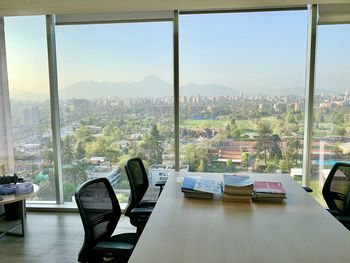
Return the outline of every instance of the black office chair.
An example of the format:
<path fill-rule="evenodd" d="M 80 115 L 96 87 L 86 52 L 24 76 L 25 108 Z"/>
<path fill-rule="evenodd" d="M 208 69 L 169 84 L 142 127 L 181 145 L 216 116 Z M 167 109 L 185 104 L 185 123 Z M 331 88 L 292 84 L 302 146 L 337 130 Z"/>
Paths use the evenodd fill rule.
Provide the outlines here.
<path fill-rule="evenodd" d="M 75 194 L 76 201 L 82 221 L 85 233 L 84 242 L 79 254 L 78 259 L 79 262 L 91 262 L 96 263 L 108 261 L 109 262 L 127 262 L 133 250 L 138 238 L 137 233 L 130 233 L 120 234 L 112 236 L 115 229 L 120 218 L 121 214 L 120 206 L 112 187 L 107 178 L 98 178 L 84 183 Z"/>
<path fill-rule="evenodd" d="M 124 214 L 130 218 L 130 222 L 133 226 L 137 227 L 137 233 L 140 235 L 146 224 L 151 213 L 152 213 L 153 209 L 156 204 L 156 201 L 150 201 L 142 200 L 149 186 L 148 177 L 145 168 L 141 159 L 139 158 L 132 158 L 127 161 L 125 168 L 128 177 L 131 193 L 130 191 L 129 201 Z M 165 184 L 165 181 L 156 182 L 156 186 L 160 186 L 159 196 Z"/>
<path fill-rule="evenodd" d="M 328 211 L 334 216 L 345 226 L 350 230 L 350 164 L 346 163 L 338 162 L 332 168 L 324 184 L 322 192 L 324 198 L 328 206 Z"/>

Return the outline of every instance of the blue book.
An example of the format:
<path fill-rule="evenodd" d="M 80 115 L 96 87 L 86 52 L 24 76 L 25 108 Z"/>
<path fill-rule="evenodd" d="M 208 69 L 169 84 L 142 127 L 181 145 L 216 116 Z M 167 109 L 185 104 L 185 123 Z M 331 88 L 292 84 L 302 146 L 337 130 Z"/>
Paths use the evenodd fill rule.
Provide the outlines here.
<path fill-rule="evenodd" d="M 194 190 L 197 180 L 197 178 L 188 177 L 184 177 L 183 182 L 181 188 L 182 192 L 183 190 L 187 191 L 185 190 L 190 190 L 195 191 L 195 188 Z"/>

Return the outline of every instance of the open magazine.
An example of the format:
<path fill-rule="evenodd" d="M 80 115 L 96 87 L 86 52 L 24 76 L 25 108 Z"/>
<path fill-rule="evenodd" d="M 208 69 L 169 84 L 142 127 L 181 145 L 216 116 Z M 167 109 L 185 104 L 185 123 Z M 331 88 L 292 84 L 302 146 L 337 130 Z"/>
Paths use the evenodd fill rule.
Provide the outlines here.
<path fill-rule="evenodd" d="M 208 199 L 212 198 L 214 194 L 221 195 L 222 195 L 222 184 L 213 180 L 208 180 L 197 178 L 188 177 L 184 177 L 184 179 L 181 187 L 181 191 L 184 193 L 185 197 L 189 197 L 198 198 Z"/>

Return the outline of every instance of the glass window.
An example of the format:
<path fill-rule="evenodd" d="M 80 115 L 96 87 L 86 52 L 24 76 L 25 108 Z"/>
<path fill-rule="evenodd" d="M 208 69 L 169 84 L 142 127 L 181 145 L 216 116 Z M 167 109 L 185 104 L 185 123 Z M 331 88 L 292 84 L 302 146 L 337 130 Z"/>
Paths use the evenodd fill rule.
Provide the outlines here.
<path fill-rule="evenodd" d="M 154 185 L 155 181 L 164 176 L 153 172 L 162 167 L 174 167 L 174 144 L 172 68 L 172 24 L 168 22 L 147 23 L 106 24 L 63 26 L 56 26 L 57 55 L 58 67 L 62 150 L 64 194 L 64 200 L 70 202 L 78 186 L 86 180 L 98 177 L 108 177 L 115 189 L 120 202 L 127 202 L 129 186 L 124 167 L 126 159 L 137 156 L 142 158 L 150 177 L 150 185 Z M 156 191 L 151 188 L 150 195 L 158 196 Z"/>
<path fill-rule="evenodd" d="M 297 180 L 301 180 L 304 115 L 305 71 L 307 32 L 307 11 L 285 11 L 274 12 L 189 15 L 180 15 L 180 159 L 182 165 L 191 171 L 208 172 L 245 172 L 288 173 Z"/>
<path fill-rule="evenodd" d="M 313 136 L 312 159 L 311 186 L 314 190 L 314 197 L 323 204 L 322 189 L 325 179 L 328 175 L 331 168 L 335 162 L 339 161 L 350 162 L 350 101 L 349 90 L 350 76 L 349 72 L 350 64 L 350 25 L 328 25 L 326 26 L 318 26 L 317 38 L 318 37 L 316 73 L 316 82 L 314 104 L 314 119 Z"/>
<path fill-rule="evenodd" d="M 28 177 L 35 183 L 39 185 L 40 189 L 31 200 L 50 201 L 55 201 L 55 185 L 53 171 L 53 160 L 51 122 L 49 95 L 49 80 L 47 60 L 46 27 L 45 16 L 30 16 L 28 17 L 11 17 L 5 18 L 5 36 L 11 111 L 12 130 L 14 154 L 14 171 L 20 175 Z"/>

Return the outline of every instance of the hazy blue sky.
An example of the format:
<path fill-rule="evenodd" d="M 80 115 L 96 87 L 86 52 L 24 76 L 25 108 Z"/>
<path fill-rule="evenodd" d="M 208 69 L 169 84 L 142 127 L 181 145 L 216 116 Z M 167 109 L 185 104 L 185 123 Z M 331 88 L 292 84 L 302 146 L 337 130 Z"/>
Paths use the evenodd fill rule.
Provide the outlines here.
<path fill-rule="evenodd" d="M 307 23 L 307 11 L 302 11 L 274 12 L 204 15 L 180 15 L 180 83 L 185 84 L 192 82 L 201 84 L 214 83 L 249 92 L 277 90 L 304 86 L 305 77 Z M 62 88 L 81 80 L 89 80 L 115 82 L 124 81 L 131 82 L 140 80 L 149 75 L 155 75 L 172 83 L 172 22 L 158 22 L 153 23 L 65 26 L 56 26 L 56 33 L 59 85 Z M 45 22 L 45 17 L 14 17 L 5 19 L 6 41 L 10 89 L 29 90 L 48 93 L 48 79 Z M 317 80 L 318 88 L 326 89 L 349 90 L 350 76 L 350 25 L 339 25 L 337 26 L 323 26 L 318 28 L 318 49 Z"/>

